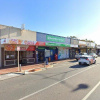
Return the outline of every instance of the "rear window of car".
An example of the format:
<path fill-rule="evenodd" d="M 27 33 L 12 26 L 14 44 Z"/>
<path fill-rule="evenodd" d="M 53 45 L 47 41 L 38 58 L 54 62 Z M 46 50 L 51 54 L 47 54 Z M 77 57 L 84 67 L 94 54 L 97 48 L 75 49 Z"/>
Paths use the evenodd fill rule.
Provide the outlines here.
<path fill-rule="evenodd" d="M 81 53 L 78 55 L 87 55 L 87 53 Z"/>
<path fill-rule="evenodd" d="M 89 59 L 86 57 L 80 57 L 80 59 Z"/>

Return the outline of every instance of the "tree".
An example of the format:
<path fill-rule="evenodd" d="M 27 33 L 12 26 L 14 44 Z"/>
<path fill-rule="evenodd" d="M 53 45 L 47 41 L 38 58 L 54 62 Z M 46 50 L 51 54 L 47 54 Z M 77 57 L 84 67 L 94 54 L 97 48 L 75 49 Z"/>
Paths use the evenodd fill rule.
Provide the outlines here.
<path fill-rule="evenodd" d="M 70 36 L 70 38 L 75 39 L 79 39 L 75 36 Z"/>

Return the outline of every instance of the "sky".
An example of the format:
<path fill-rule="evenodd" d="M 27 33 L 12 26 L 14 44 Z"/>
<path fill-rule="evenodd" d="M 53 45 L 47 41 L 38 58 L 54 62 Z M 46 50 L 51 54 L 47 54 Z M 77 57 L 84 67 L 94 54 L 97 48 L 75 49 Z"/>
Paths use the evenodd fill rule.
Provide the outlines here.
<path fill-rule="evenodd" d="M 0 0 L 0 24 L 5 25 L 12 26 L 20 28 L 22 24 L 25 24 L 25 29 L 40 32 L 52 34 L 62 36 L 66 36 L 64 37 L 71 36 L 75 36 L 81 39 L 86 39 L 95 41 L 98 44 L 100 44 L 100 22 L 100 0 Z"/>

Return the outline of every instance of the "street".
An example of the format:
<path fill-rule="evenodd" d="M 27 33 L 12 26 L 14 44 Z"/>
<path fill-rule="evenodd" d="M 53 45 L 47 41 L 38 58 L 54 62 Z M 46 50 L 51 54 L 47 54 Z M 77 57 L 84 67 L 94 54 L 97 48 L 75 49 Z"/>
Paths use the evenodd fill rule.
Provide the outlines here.
<path fill-rule="evenodd" d="M 99 96 L 100 90 L 100 57 L 96 58 L 97 61 L 96 64 L 93 64 L 89 66 L 85 65 L 78 65 L 78 62 L 75 60 L 66 62 L 62 62 L 58 64 L 54 65 L 54 67 L 43 71 L 32 73 L 27 75 L 23 75 L 21 76 L 8 79 L 1 81 L 0 82 L 0 100 L 100 100 L 100 94 Z"/>

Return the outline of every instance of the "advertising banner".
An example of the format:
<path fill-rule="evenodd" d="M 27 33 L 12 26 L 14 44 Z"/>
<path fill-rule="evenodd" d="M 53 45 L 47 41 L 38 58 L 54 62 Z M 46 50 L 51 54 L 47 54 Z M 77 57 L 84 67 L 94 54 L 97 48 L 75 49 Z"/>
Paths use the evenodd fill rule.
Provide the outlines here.
<path fill-rule="evenodd" d="M 58 51 L 58 59 L 64 59 L 69 57 L 69 54 L 68 49 L 64 48 L 60 48 L 59 46 Z"/>

